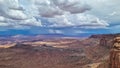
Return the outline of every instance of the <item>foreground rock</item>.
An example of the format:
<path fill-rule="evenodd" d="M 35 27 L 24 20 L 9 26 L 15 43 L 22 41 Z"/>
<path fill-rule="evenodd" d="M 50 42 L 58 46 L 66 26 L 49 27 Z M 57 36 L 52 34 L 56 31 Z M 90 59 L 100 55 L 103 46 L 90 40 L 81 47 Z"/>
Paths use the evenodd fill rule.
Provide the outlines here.
<path fill-rule="evenodd" d="M 116 37 L 114 40 L 114 42 L 110 55 L 110 68 L 120 68 L 120 37 Z"/>

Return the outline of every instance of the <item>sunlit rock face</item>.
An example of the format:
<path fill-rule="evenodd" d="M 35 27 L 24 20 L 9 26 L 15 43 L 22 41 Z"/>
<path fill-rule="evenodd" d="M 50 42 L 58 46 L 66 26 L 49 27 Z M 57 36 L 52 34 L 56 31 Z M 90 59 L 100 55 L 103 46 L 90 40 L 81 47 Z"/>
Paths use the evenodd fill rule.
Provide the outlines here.
<path fill-rule="evenodd" d="M 120 34 L 102 34 L 100 35 L 93 35 L 89 37 L 91 38 L 95 38 L 100 39 L 99 44 L 101 46 L 105 47 L 109 49 L 111 49 L 113 45 L 113 40 L 115 37 L 119 37 L 120 35 Z"/>
<path fill-rule="evenodd" d="M 110 68 L 120 68 L 120 37 L 117 37 L 115 38 L 113 43 L 114 43 L 110 53 Z"/>

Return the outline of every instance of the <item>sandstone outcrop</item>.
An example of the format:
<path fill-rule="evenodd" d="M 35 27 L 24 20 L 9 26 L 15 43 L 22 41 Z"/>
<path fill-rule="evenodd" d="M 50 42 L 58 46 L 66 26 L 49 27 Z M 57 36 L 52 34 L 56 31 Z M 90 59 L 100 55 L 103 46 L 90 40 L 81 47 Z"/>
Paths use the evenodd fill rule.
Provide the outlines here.
<path fill-rule="evenodd" d="M 116 37 L 113 42 L 114 43 L 110 53 L 110 67 L 108 68 L 120 68 L 120 37 Z"/>

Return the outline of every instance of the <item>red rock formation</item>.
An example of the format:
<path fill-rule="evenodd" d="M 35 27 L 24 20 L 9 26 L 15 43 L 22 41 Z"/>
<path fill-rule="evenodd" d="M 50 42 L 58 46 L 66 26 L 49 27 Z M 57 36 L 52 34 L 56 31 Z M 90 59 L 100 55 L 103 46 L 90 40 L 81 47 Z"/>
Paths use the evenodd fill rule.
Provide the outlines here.
<path fill-rule="evenodd" d="M 106 46 L 107 45 L 107 41 L 105 37 L 104 37 L 100 40 L 100 44 L 98 45 Z"/>
<path fill-rule="evenodd" d="M 110 67 L 108 68 L 120 68 L 120 37 L 116 37 L 114 41 L 114 44 L 110 53 Z"/>

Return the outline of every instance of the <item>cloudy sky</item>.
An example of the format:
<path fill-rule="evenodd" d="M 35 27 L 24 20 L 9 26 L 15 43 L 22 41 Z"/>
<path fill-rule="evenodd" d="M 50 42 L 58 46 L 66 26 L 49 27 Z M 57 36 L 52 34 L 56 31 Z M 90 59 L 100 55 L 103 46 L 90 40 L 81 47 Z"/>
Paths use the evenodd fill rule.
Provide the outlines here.
<path fill-rule="evenodd" d="M 120 31 L 120 7 L 120 1 L 118 0 L 0 0 L 0 35 L 8 34 L 57 34 L 72 35 L 91 34 L 95 34 L 112 33 L 119 33 Z"/>

